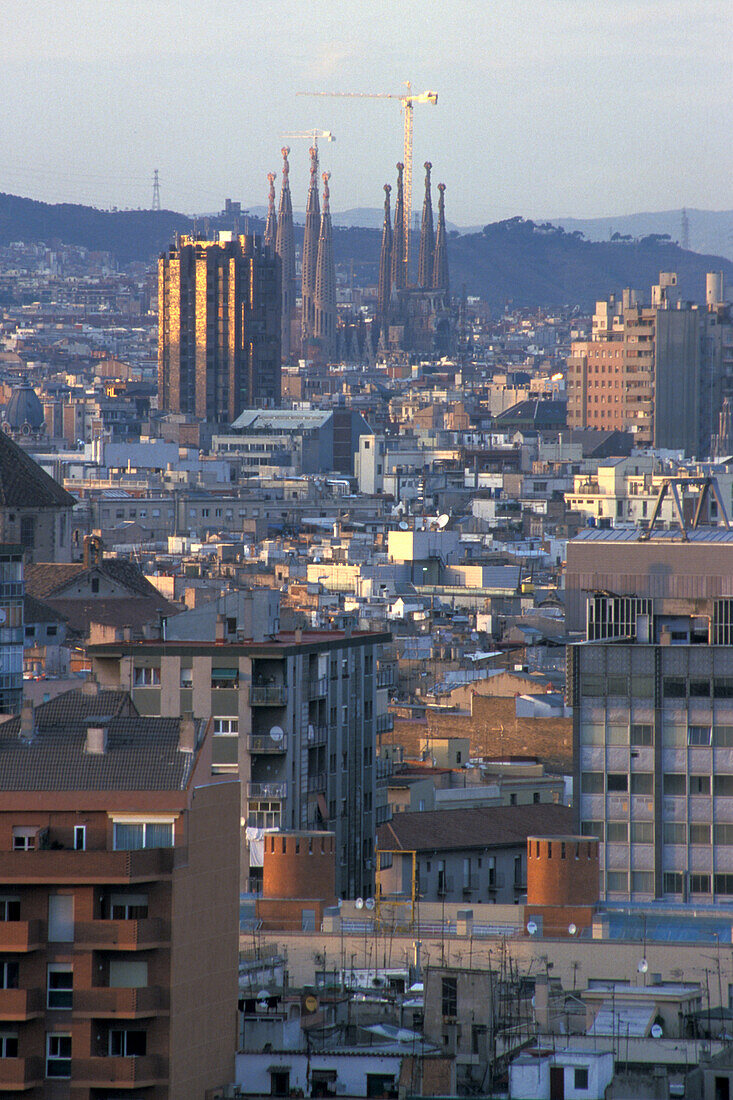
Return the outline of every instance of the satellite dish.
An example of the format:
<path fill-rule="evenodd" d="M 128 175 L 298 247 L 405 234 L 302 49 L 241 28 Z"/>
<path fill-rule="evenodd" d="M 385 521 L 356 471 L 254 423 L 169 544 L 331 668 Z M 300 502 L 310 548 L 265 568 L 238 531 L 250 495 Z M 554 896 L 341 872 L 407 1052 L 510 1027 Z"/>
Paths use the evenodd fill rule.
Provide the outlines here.
<path fill-rule="evenodd" d="M 646 958 L 642 958 L 639 962 L 637 968 L 639 973 L 644 974 L 648 973 L 648 962 Z"/>
<path fill-rule="evenodd" d="M 651 1035 L 656 1039 L 662 1038 L 663 1034 L 663 1028 L 656 1022 L 651 1029 Z"/>
<path fill-rule="evenodd" d="M 270 729 L 269 735 L 272 740 L 277 743 L 281 742 L 284 736 L 284 732 L 282 728 L 276 725 Z"/>
<path fill-rule="evenodd" d="M 257 994 L 257 1000 L 265 1000 L 269 999 L 270 993 L 265 989 L 261 989 Z"/>
<path fill-rule="evenodd" d="M 364 906 L 364 901 L 361 897 L 357 897 L 355 901 L 355 907 L 357 910 L 361 910 Z"/>
<path fill-rule="evenodd" d="M 399 522 L 399 529 L 403 531 L 407 531 L 409 529 L 409 525 L 403 520 Z"/>
<path fill-rule="evenodd" d="M 568 927 L 568 931 L 569 935 L 573 936 L 576 934 L 577 930 L 577 926 L 573 923 L 571 923 Z"/>
<path fill-rule="evenodd" d="M 313 724 L 309 722 L 307 730 L 307 737 L 309 741 L 314 740 L 315 734 L 315 729 Z"/>
<path fill-rule="evenodd" d="M 364 902 L 366 909 L 372 911 L 375 907 L 375 901 L 373 897 L 368 897 Z"/>
<path fill-rule="evenodd" d="M 306 1012 L 313 1013 L 317 1010 L 318 1006 L 318 1001 L 316 997 L 312 995 L 310 995 L 305 998 L 304 1005 Z"/>
<path fill-rule="evenodd" d="M 537 923 L 533 921 L 529 921 L 526 927 L 528 932 L 530 936 L 534 936 L 537 933 L 538 929 Z"/>
<path fill-rule="evenodd" d="M 446 527 L 450 520 L 450 516 L 444 513 L 439 516 L 437 523 L 438 529 L 442 530 Z"/>

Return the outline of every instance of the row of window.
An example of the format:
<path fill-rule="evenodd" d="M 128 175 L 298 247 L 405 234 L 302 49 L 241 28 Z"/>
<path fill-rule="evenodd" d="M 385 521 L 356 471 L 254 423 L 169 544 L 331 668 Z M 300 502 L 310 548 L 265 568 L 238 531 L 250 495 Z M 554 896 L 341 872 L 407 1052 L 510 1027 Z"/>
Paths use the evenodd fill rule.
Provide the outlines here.
<path fill-rule="evenodd" d="M 685 890 L 685 878 L 688 878 L 688 894 L 698 894 L 733 895 L 733 874 L 717 874 L 674 872 L 664 872 L 663 877 L 663 894 L 683 894 Z M 654 894 L 654 873 L 650 871 L 637 871 L 630 874 L 631 892 Z M 606 891 L 617 893 L 629 893 L 629 871 L 606 871 Z"/>
<path fill-rule="evenodd" d="M 654 698 L 654 675 L 633 674 L 630 676 L 617 674 L 585 673 L 581 677 L 580 692 L 582 696 L 608 696 L 644 698 Z M 662 694 L 665 699 L 709 698 L 722 699 L 733 699 L 733 677 L 692 678 L 665 676 L 662 682 Z M 689 639 L 686 631 L 680 638 L 675 640 Z"/>
<path fill-rule="evenodd" d="M 628 773 L 624 772 L 606 773 L 598 771 L 588 771 L 581 774 L 581 789 L 583 794 L 626 793 L 645 795 L 654 794 L 654 773 L 638 772 Z M 663 794 L 669 796 L 702 795 L 710 796 L 712 778 L 712 794 L 717 797 L 733 797 L 733 775 L 721 774 L 710 776 L 710 774 L 663 773 Z"/>
<path fill-rule="evenodd" d="M 714 845 L 733 846 L 733 823 L 706 823 L 664 822 L 662 830 L 664 844 L 681 845 L 709 845 L 711 841 Z M 655 837 L 655 827 L 653 822 L 639 821 L 609 821 L 605 823 L 598 820 L 585 820 L 581 826 L 582 835 L 593 836 L 611 843 L 652 844 Z"/>
<path fill-rule="evenodd" d="M 586 724 L 581 728 L 580 739 L 582 744 L 588 746 L 620 746 L 645 747 L 654 745 L 654 727 L 650 724 L 609 724 L 606 728 L 602 725 Z M 665 724 L 662 728 L 661 737 L 662 745 L 668 747 L 691 746 L 729 748 L 733 747 L 733 725 L 679 725 Z"/>

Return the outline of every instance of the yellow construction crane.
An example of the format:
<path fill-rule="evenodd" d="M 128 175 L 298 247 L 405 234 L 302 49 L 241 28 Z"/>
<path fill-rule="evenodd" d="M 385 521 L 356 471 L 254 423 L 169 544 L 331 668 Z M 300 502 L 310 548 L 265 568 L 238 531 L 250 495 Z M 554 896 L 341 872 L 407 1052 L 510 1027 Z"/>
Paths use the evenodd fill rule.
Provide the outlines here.
<path fill-rule="evenodd" d="M 281 138 L 285 140 L 308 138 L 317 151 L 319 138 L 328 142 L 332 142 L 336 140 L 334 134 L 329 130 L 312 129 L 307 131 L 293 132 L 282 134 Z"/>
<path fill-rule="evenodd" d="M 415 103 L 427 103 L 437 106 L 438 94 L 432 91 L 426 91 L 418 94 L 411 91 L 411 84 L 409 81 L 404 83 L 408 91 L 404 94 L 378 93 L 309 92 L 297 93 L 301 95 L 328 97 L 370 98 L 399 99 L 401 108 L 404 112 L 404 150 L 403 154 L 404 170 L 404 205 L 403 210 L 404 244 L 405 253 L 404 257 L 405 271 L 409 272 L 409 248 L 412 208 L 412 158 L 413 136 L 413 108 Z"/>

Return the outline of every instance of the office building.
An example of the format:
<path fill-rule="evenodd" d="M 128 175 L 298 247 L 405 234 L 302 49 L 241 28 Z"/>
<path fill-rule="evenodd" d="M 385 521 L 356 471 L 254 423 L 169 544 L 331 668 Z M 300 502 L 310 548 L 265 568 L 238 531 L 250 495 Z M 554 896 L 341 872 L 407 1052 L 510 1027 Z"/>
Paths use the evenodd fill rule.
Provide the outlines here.
<path fill-rule="evenodd" d="M 158 359 L 159 411 L 163 413 L 185 413 L 215 423 L 231 423 L 245 407 L 276 407 L 280 402 L 281 310 L 281 259 L 257 237 L 220 232 L 217 241 L 182 237 L 159 258 L 159 330 Z"/>
<path fill-rule="evenodd" d="M 592 543 L 596 563 L 605 559 L 604 574 L 596 574 L 596 591 L 587 590 L 592 578 L 573 565 L 576 582 L 568 607 L 569 617 L 582 591 L 587 607 L 586 640 L 568 648 L 567 692 L 573 706 L 576 826 L 583 835 L 599 837 L 601 899 L 611 902 L 691 901 L 698 905 L 729 904 L 733 895 L 733 586 L 729 563 L 733 550 L 733 531 L 699 528 L 683 540 L 670 531 L 644 542 L 637 532 L 598 531 L 598 539 L 577 539 L 586 557 Z"/>
<path fill-rule="evenodd" d="M 236 777 L 211 778 L 211 737 L 206 724 L 187 718 L 140 718 L 127 693 L 101 691 L 91 682 L 34 709 L 29 705 L 0 729 L 0 1091 L 37 1100 L 71 1096 L 78 1100 L 131 1096 L 155 1100 L 196 1100 L 226 1086 L 233 1075 L 238 984 L 238 897 L 239 795 Z"/>
<path fill-rule="evenodd" d="M 129 691 L 141 713 L 171 717 L 190 711 L 201 716 L 213 716 L 213 765 L 215 772 L 238 774 L 242 782 L 242 820 L 248 829 L 329 830 L 335 834 L 337 895 L 347 898 L 374 894 L 376 828 L 386 816 L 388 763 L 376 760 L 377 665 L 382 646 L 390 641 L 390 633 L 329 631 L 280 632 L 256 642 L 227 637 L 223 621 L 215 641 L 123 641 L 89 646 L 94 673 L 106 687 Z M 242 881 L 261 879 L 261 854 L 242 845 Z"/>

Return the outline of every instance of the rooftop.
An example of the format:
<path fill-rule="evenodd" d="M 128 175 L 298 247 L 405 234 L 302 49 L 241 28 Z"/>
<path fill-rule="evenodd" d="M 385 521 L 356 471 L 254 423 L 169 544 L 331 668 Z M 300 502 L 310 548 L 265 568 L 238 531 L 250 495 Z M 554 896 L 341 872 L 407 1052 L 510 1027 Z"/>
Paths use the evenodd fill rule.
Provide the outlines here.
<path fill-rule="evenodd" d="M 574 816 L 569 808 L 551 802 L 518 806 L 504 806 L 405 813 L 399 814 L 378 830 L 378 845 L 381 850 L 398 849 L 407 851 L 433 849 L 445 850 L 502 846 L 525 845 L 528 836 L 570 835 Z"/>

